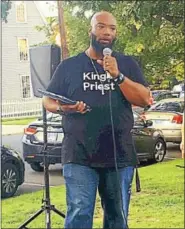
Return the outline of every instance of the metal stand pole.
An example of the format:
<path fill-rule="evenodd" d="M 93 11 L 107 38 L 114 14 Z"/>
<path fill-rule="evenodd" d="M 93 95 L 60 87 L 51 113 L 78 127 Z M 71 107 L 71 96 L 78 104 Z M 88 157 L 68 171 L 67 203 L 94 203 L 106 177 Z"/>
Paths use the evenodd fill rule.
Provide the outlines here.
<path fill-rule="evenodd" d="M 65 215 L 57 209 L 56 209 L 54 205 L 51 205 L 50 198 L 49 179 L 49 167 L 47 151 L 47 125 L 46 110 L 43 105 L 43 140 L 44 138 L 43 153 L 44 171 L 45 189 L 45 199 L 42 199 L 42 205 L 40 210 L 39 210 L 32 216 L 21 225 L 17 228 L 20 229 L 26 229 L 29 227 L 25 227 L 44 211 L 45 211 L 46 215 L 46 229 L 51 229 L 51 210 L 53 211 L 60 216 L 64 218 L 65 218 Z"/>

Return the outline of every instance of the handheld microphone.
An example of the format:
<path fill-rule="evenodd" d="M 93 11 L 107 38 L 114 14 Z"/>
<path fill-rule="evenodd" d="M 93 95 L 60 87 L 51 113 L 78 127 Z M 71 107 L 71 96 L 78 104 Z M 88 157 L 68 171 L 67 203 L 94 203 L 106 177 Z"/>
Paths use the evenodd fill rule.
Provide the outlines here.
<path fill-rule="evenodd" d="M 109 48 L 104 48 L 103 51 L 103 56 L 111 56 L 112 52 L 113 51 Z M 106 71 L 107 77 L 107 79 L 112 79 L 112 77 L 108 71 Z"/>

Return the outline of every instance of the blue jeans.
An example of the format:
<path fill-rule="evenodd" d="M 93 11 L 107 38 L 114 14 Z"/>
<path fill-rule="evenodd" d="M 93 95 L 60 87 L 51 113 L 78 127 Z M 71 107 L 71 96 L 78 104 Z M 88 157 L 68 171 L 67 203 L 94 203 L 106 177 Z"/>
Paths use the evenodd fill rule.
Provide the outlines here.
<path fill-rule="evenodd" d="M 101 199 L 101 203 L 104 210 L 104 217 L 103 228 L 110 229 L 118 229 L 126 228 L 125 217 L 127 221 L 130 198 L 131 188 L 131 184 L 133 179 L 134 169 L 132 166 L 119 169 L 119 175 L 121 184 L 122 196 L 122 200 L 121 202 L 120 187 L 117 181 L 117 175 L 115 169 L 107 168 L 93 168 L 76 164 L 69 163 L 63 166 L 63 175 L 65 180 L 66 186 L 66 190 L 67 212 L 65 220 L 65 228 L 81 228 L 88 229 L 92 228 L 93 222 L 93 218 L 97 189 L 98 188 Z"/>

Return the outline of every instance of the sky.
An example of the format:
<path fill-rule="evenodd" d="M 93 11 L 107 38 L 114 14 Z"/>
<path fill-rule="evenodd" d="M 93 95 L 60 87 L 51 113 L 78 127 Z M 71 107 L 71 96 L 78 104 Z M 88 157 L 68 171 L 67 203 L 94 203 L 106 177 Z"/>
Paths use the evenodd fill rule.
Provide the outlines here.
<path fill-rule="evenodd" d="M 57 7 L 54 6 L 57 6 L 57 2 L 55 1 L 36 1 L 34 2 L 38 5 L 39 9 L 45 17 L 59 16 L 58 15 Z"/>
<path fill-rule="evenodd" d="M 39 9 L 45 17 L 47 17 L 58 16 L 57 3 L 57 1 L 36 1 L 34 2 L 38 5 Z M 92 13 L 90 9 L 89 11 L 87 11 L 86 10 L 85 15 L 88 19 L 88 17 L 92 16 Z M 76 7 L 75 6 L 73 14 L 74 12 L 74 15 L 77 10 L 78 12 L 78 7 Z"/>

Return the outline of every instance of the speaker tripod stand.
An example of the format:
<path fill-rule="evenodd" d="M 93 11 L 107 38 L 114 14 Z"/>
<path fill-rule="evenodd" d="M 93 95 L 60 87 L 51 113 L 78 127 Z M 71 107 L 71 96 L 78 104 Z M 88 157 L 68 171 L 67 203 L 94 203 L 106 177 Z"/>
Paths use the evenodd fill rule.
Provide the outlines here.
<path fill-rule="evenodd" d="M 64 218 L 65 218 L 65 215 L 57 209 L 56 209 L 54 205 L 51 204 L 50 199 L 49 179 L 49 167 L 47 151 L 47 125 L 46 110 L 43 105 L 43 138 L 44 140 L 43 151 L 44 171 L 45 189 L 45 199 L 42 199 L 42 205 L 40 210 L 39 210 L 32 216 L 21 225 L 17 228 L 20 229 L 28 229 L 27 225 L 40 215 L 41 213 L 45 212 L 46 214 L 45 221 L 46 219 L 46 229 L 51 229 L 51 211 L 55 212 L 55 213 Z"/>

